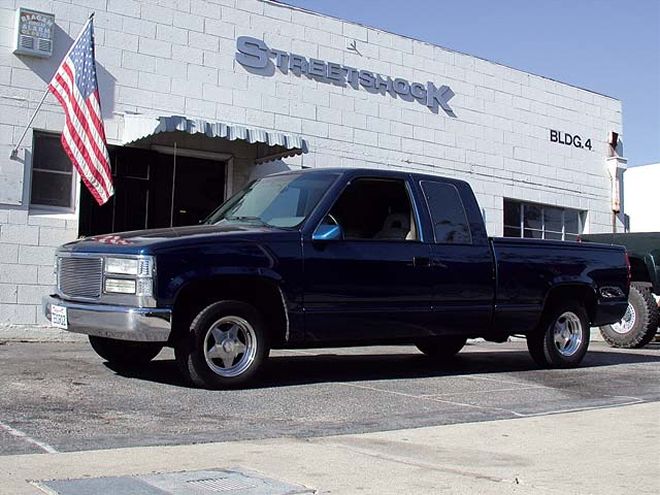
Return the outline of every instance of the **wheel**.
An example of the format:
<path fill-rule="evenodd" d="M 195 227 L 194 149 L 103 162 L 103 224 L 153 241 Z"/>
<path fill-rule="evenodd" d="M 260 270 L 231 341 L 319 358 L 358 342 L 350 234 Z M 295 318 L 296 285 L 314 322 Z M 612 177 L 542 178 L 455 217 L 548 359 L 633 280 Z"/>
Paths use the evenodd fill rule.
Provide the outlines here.
<path fill-rule="evenodd" d="M 532 357 L 539 366 L 550 368 L 568 368 L 578 366 L 586 354 L 589 345 L 590 329 L 586 311 L 582 305 L 572 302 L 565 302 L 551 308 L 542 318 L 541 322 L 534 331 L 527 336 L 527 346 Z"/>
<path fill-rule="evenodd" d="M 654 337 L 657 331 L 659 319 L 659 310 L 655 300 L 649 288 L 633 283 L 630 288 L 628 308 L 622 319 L 616 323 L 599 327 L 603 338 L 610 346 L 620 348 L 641 348 L 650 342 Z"/>
<path fill-rule="evenodd" d="M 130 365 L 142 365 L 147 363 L 157 356 L 165 345 L 161 343 L 125 341 L 89 335 L 89 342 L 96 353 L 102 358 L 112 364 L 127 366 Z"/>
<path fill-rule="evenodd" d="M 254 307 L 246 303 L 235 301 L 221 301 L 212 304 L 200 311 L 191 323 L 189 332 L 175 344 L 175 357 L 181 371 L 186 379 L 196 386 L 215 389 L 232 388 L 246 384 L 253 378 L 268 355 L 269 349 L 268 343 L 260 314 Z"/>
<path fill-rule="evenodd" d="M 464 346 L 468 338 L 456 336 L 449 336 L 447 337 L 437 337 L 427 341 L 419 342 L 416 345 L 421 352 L 430 357 L 436 359 L 444 359 L 449 358 L 457 354 Z"/>

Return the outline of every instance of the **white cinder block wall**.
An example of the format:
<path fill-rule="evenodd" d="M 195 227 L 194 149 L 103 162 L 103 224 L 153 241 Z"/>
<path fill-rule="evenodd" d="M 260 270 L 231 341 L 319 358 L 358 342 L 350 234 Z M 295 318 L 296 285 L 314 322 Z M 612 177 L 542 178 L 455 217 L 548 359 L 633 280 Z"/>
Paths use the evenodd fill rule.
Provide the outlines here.
<path fill-rule="evenodd" d="M 59 62 L 91 12 L 95 12 L 96 52 L 104 118 L 110 143 L 121 143 L 124 112 L 152 115 L 182 115 L 300 134 L 308 140 L 310 153 L 286 161 L 290 167 L 368 167 L 412 170 L 466 179 L 471 183 L 483 208 L 491 236 L 502 234 L 502 197 L 588 210 L 587 228 L 594 233 L 611 229 L 610 184 L 606 169 L 607 136 L 610 131 L 621 132 L 621 104 L 618 100 L 423 42 L 266 1 L 258 0 L 74 0 L 70 1 L 0 0 L 0 325 L 44 323 L 37 305 L 53 283 L 52 262 L 54 246 L 77 237 L 77 212 L 52 214 L 30 210 L 31 131 L 25 140 L 17 161 L 8 160 L 11 151 Z M 421 104 L 276 71 L 271 77 L 252 74 L 235 61 L 236 37 L 245 35 L 265 40 L 269 47 L 396 77 L 450 86 L 456 95 L 449 101 L 457 117 L 447 116 L 441 109 L 437 115 Z M 20 6 L 56 14 L 55 55 L 45 60 L 12 55 L 15 11 Z M 36 129 L 60 131 L 63 125 L 62 112 L 51 95 L 33 124 Z M 563 130 L 592 140 L 593 152 L 550 142 L 549 129 Z M 234 175 L 236 188 L 261 170 L 238 160 Z M 361 55 L 346 50 L 354 41 Z"/>

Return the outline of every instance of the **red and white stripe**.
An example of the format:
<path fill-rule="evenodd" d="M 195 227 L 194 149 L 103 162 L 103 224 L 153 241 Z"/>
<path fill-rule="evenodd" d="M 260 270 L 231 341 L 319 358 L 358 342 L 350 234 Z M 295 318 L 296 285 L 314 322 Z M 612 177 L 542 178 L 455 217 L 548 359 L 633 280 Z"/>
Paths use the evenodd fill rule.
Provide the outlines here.
<path fill-rule="evenodd" d="M 101 115 L 98 88 L 85 100 L 75 84 L 75 67 L 68 55 L 49 84 L 49 89 L 59 101 L 65 112 L 65 125 L 61 138 L 62 145 L 85 184 L 100 206 L 104 205 L 114 193 L 111 175 L 110 162 L 104 128 Z"/>

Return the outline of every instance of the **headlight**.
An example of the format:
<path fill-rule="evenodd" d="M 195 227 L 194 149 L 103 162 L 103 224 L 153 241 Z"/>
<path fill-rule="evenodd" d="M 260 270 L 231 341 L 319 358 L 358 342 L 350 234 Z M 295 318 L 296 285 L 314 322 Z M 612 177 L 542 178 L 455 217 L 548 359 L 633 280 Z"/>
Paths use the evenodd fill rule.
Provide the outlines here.
<path fill-rule="evenodd" d="M 151 277 L 153 270 L 153 258 L 149 257 L 131 258 L 115 258 L 109 257 L 105 259 L 105 273 L 115 274 L 130 275 L 140 277 Z"/>
<path fill-rule="evenodd" d="M 107 278 L 105 281 L 105 286 L 104 288 L 106 293 L 134 294 L 136 293 L 136 280 Z"/>

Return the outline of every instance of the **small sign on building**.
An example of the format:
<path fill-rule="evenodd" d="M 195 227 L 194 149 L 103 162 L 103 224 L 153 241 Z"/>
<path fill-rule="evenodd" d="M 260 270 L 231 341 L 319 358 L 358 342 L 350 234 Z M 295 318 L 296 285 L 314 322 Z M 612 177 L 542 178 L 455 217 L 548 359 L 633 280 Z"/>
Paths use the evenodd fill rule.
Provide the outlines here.
<path fill-rule="evenodd" d="M 50 14 L 21 7 L 16 11 L 16 35 L 15 48 L 13 53 L 41 57 L 49 57 L 53 54 L 54 31 L 55 18 L 54 14 Z"/>

